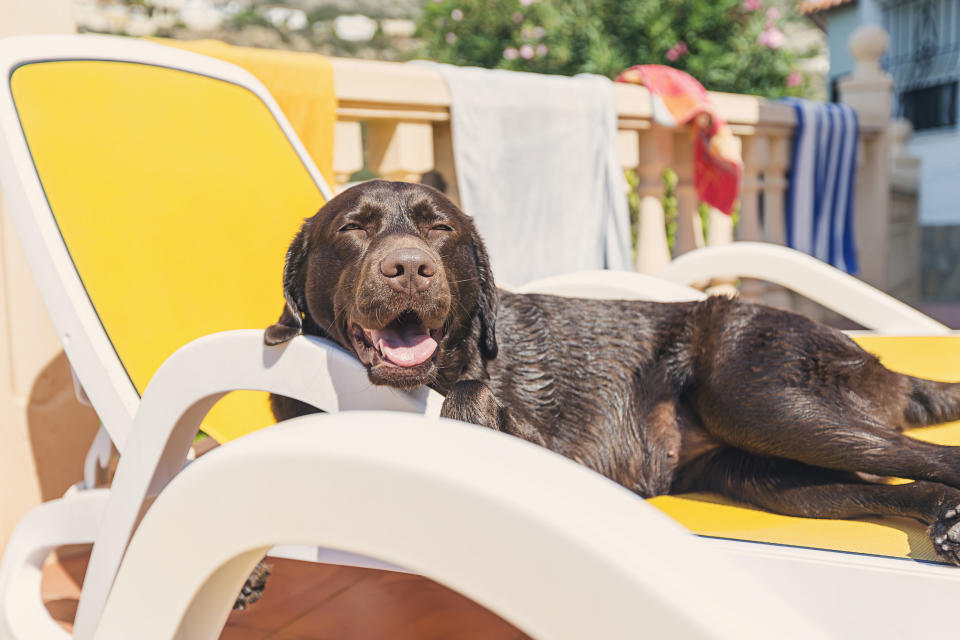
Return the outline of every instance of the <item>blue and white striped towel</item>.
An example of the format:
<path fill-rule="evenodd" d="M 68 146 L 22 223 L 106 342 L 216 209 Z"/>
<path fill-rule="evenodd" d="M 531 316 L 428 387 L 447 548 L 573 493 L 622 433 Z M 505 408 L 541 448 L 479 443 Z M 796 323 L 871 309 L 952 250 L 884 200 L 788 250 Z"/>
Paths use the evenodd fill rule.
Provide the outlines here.
<path fill-rule="evenodd" d="M 787 244 L 849 273 L 857 273 L 858 265 L 854 236 L 853 213 L 855 170 L 857 162 L 858 123 L 855 111 L 846 104 L 820 103 L 797 99 L 787 99 L 795 110 L 797 119 L 792 154 L 786 209 Z"/>

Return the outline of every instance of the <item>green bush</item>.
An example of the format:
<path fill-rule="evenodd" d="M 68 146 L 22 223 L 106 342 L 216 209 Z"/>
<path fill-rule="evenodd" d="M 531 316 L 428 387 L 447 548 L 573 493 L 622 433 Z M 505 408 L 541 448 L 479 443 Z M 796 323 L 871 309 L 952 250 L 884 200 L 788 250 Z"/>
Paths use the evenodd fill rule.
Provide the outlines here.
<path fill-rule="evenodd" d="M 761 0 L 426 0 L 418 25 L 418 34 L 425 44 L 421 54 L 433 60 L 455 64 L 570 75 L 586 71 L 612 77 L 631 65 L 656 63 L 669 65 L 689 72 L 709 90 L 756 94 L 771 97 L 804 94 L 808 80 L 795 67 L 800 54 L 785 48 L 781 24 L 797 16 L 780 16 L 780 9 L 769 7 Z"/>

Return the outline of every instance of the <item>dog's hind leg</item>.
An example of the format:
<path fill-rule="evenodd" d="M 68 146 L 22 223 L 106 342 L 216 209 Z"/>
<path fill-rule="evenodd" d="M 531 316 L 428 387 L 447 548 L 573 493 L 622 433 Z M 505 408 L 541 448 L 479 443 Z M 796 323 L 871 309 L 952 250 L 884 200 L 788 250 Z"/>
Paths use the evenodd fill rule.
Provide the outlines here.
<path fill-rule="evenodd" d="M 816 467 L 792 460 L 754 455 L 731 447 L 725 447 L 696 458 L 679 470 L 671 492 L 709 491 L 780 514 L 805 517 L 838 519 L 871 516 L 901 516 L 914 518 L 928 525 L 928 533 L 938 555 L 960 566 L 960 490 L 935 482 L 919 481 L 907 484 L 891 485 L 866 482 L 853 473 Z"/>
<path fill-rule="evenodd" d="M 860 472 L 877 476 L 890 476 L 939 482 L 960 489 L 960 447 L 938 445 L 911 438 L 853 409 L 832 407 L 816 403 L 798 403 L 787 400 L 776 411 L 765 405 L 761 411 L 752 408 L 750 402 L 742 401 L 740 415 L 731 419 L 714 414 L 703 417 L 703 425 L 709 434 L 723 443 L 757 455 L 784 458 L 818 467 L 848 472 Z"/>

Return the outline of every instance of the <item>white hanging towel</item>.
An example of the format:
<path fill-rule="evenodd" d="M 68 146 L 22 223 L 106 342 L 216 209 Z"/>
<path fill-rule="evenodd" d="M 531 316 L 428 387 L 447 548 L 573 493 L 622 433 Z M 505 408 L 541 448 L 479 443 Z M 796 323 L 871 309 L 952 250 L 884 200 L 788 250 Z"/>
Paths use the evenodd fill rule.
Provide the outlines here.
<path fill-rule="evenodd" d="M 627 188 L 616 150 L 617 119 L 612 83 L 604 77 L 591 75 L 569 77 L 424 63 L 436 67 L 443 75 L 450 89 L 453 146 L 461 203 L 465 212 L 473 216 L 488 248 L 496 280 L 516 287 L 534 279 L 579 270 L 605 268 L 627 270 L 632 268 L 629 217 L 626 198 Z"/>
<path fill-rule="evenodd" d="M 797 119 L 792 154 L 786 209 L 787 244 L 849 273 L 858 273 L 858 263 L 855 243 L 853 214 L 855 171 L 857 162 L 858 122 L 855 111 L 847 105 L 831 103 L 818 103 L 797 99 L 787 99 L 795 110 Z"/>

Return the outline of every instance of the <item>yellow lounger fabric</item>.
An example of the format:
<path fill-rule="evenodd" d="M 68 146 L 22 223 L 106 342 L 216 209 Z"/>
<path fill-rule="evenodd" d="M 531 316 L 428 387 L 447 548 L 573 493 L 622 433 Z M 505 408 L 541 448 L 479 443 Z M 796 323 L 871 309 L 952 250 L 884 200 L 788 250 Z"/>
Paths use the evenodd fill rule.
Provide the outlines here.
<path fill-rule="evenodd" d="M 705 494 L 656 497 L 650 502 L 697 534 L 714 537 L 878 555 L 937 561 L 932 545 L 926 535 L 924 526 L 914 520 L 897 518 L 868 518 L 853 521 L 812 519 L 782 516 L 739 505 Z M 886 366 L 905 373 L 945 381 L 960 381 L 960 335 L 952 336 L 899 337 L 891 336 L 859 336 L 855 338 L 864 348 L 878 355 Z M 908 431 L 910 436 L 941 444 L 960 445 L 960 422 Z"/>
<path fill-rule="evenodd" d="M 251 73 L 265 86 L 276 101 L 329 185 L 334 184 L 333 163 L 337 99 L 335 93 L 333 68 L 328 59 L 320 54 L 234 46 L 215 40 L 182 41 L 156 38 L 156 42 L 221 59 L 241 67 Z"/>
<path fill-rule="evenodd" d="M 322 195 L 267 107 L 249 90 L 225 81 L 176 70 L 140 64 L 103 61 L 60 61 L 28 64 L 14 70 L 10 82 L 26 138 L 50 206 L 91 301 L 134 386 L 141 394 L 155 371 L 174 350 L 194 339 L 219 330 L 263 328 L 276 320 L 282 308 L 282 265 L 289 242 L 301 223 L 323 204 Z M 274 422 L 264 393 L 238 392 L 226 396 L 209 415 L 203 428 L 221 442 Z"/>

